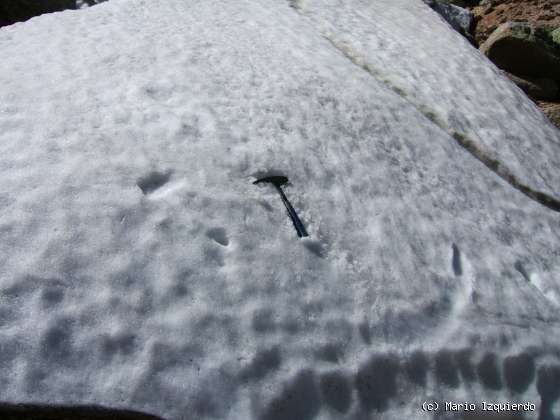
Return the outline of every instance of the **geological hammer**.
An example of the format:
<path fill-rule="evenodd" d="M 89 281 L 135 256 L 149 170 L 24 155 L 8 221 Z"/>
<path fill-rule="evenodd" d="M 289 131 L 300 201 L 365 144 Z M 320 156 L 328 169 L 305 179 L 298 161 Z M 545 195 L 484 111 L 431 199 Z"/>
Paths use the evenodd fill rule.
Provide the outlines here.
<path fill-rule="evenodd" d="M 299 238 L 309 236 L 303 224 L 289 201 L 283 191 L 281 187 L 288 182 L 288 178 L 284 176 L 270 176 L 256 180 L 253 184 L 257 184 L 265 182 L 271 183 L 276 189 L 280 195 L 283 202 L 287 210 L 289 216 L 292 222 Z"/>

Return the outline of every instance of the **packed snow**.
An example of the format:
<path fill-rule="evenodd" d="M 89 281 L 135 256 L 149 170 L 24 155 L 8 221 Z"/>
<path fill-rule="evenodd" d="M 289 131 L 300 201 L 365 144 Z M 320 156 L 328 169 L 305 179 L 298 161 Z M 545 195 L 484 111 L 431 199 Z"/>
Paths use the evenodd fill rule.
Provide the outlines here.
<path fill-rule="evenodd" d="M 531 402 L 537 407 L 525 417 L 551 419 L 560 415 L 560 240 L 558 212 L 542 203 L 560 200 L 560 135 L 527 97 L 420 0 L 204 0 L 112 0 L 94 7 L 42 16 L 0 31 L 0 401 L 100 405 L 140 410 L 169 419 L 361 419 L 452 418 L 463 413 L 422 411 L 423 402 Z M 288 176 L 290 183 L 283 188 L 311 236 L 299 240 L 274 186 L 252 182 L 271 174 Z"/>

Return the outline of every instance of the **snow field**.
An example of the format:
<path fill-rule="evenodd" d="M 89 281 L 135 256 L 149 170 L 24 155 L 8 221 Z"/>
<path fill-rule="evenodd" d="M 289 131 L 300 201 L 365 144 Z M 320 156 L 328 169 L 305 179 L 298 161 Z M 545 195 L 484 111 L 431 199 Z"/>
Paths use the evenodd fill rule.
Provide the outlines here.
<path fill-rule="evenodd" d="M 300 1 L 295 9 L 284 1 L 150 1 L 114 0 L 89 9 L 46 16 L 0 30 L 0 181 L 0 400 L 16 402 L 89 403 L 143 410 L 171 419 L 204 418 L 416 418 L 423 400 L 532 400 L 545 413 L 557 411 L 559 351 L 558 215 L 513 188 L 456 143 L 449 131 L 463 132 L 505 163 L 524 183 L 555 196 L 559 136 L 525 98 L 422 4 L 397 1 L 326 3 L 320 8 L 312 1 Z M 273 187 L 251 184 L 259 176 L 288 175 L 286 193 L 312 237 L 299 241 Z"/>

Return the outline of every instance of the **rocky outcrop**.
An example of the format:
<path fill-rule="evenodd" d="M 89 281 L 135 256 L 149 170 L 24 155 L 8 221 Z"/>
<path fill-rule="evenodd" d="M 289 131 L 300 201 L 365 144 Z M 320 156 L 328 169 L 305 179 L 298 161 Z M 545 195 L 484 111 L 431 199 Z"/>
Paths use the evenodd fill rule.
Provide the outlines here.
<path fill-rule="evenodd" d="M 424 2 L 440 15 L 456 30 L 472 42 L 475 41 L 471 34 L 474 21 L 474 17 L 471 11 L 465 8 L 448 1 L 436 0 L 424 0 Z"/>
<path fill-rule="evenodd" d="M 555 47 L 548 33 L 532 24 L 524 22 L 509 22 L 500 26 L 480 47 L 481 51 L 486 55 L 499 67 L 513 74 L 523 77 L 556 79 L 560 80 L 560 48 Z"/>
<path fill-rule="evenodd" d="M 76 6 L 76 0 L 2 0 L 0 3 L 0 27 L 27 20 L 31 18 L 42 14 L 60 11 L 67 9 L 74 9 Z"/>
<path fill-rule="evenodd" d="M 474 36 L 477 42 L 481 44 L 502 24 L 508 22 L 525 22 L 552 30 L 560 27 L 560 2 L 553 0 L 483 0 L 480 5 L 472 9 L 476 23 L 474 32 Z"/>

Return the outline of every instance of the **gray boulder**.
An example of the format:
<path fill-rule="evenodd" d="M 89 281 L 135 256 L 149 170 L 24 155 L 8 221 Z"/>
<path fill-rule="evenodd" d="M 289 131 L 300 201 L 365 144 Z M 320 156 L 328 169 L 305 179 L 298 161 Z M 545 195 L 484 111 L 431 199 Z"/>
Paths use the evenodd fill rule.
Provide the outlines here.
<path fill-rule="evenodd" d="M 472 40 L 471 32 L 474 20 L 473 13 L 464 8 L 443 0 L 424 0 L 424 2 L 440 15 L 457 31 L 471 40 Z"/>
<path fill-rule="evenodd" d="M 498 27 L 486 41 L 481 45 L 480 50 L 501 69 L 528 80 L 533 79 L 550 79 L 560 82 L 560 48 L 557 48 L 547 32 L 525 22 L 507 22 Z"/>

